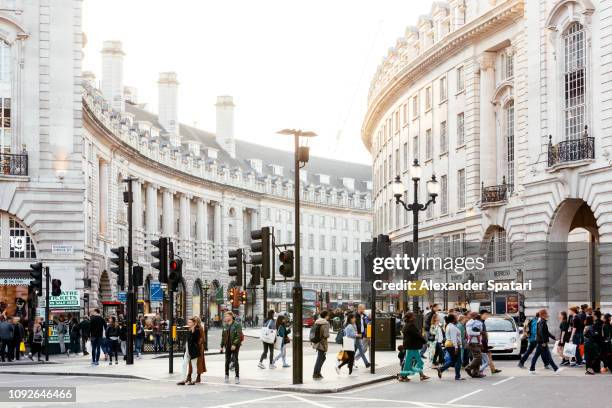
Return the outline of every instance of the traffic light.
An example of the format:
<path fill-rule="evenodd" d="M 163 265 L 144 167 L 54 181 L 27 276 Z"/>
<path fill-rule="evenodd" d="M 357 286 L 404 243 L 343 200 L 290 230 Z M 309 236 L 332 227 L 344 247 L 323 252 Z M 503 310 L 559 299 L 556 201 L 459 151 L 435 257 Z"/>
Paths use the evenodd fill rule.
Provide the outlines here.
<path fill-rule="evenodd" d="M 286 278 L 292 278 L 294 274 L 293 265 L 294 255 L 293 250 L 286 250 L 279 253 L 279 260 L 281 263 L 279 270 L 280 274 Z"/>
<path fill-rule="evenodd" d="M 162 283 L 168 283 L 168 243 L 169 239 L 167 237 L 163 237 L 158 240 L 152 240 L 151 244 L 158 249 L 150 254 L 159 261 L 151 263 L 151 266 L 159 271 L 159 275 L 158 280 Z"/>
<path fill-rule="evenodd" d="M 51 286 L 52 286 L 51 295 L 54 296 L 60 296 L 62 292 L 61 291 L 61 280 L 59 279 L 52 279 Z"/>
<path fill-rule="evenodd" d="M 229 259 L 228 264 L 229 266 L 228 273 L 230 277 L 235 277 L 236 285 L 238 286 L 242 286 L 243 266 L 243 249 L 237 249 L 228 251 Z"/>
<path fill-rule="evenodd" d="M 251 263 L 254 265 L 261 265 L 261 277 L 264 279 L 270 279 L 270 227 L 264 227 L 259 230 L 251 231 L 252 244 L 250 245 L 251 249 Z"/>
<path fill-rule="evenodd" d="M 241 302 L 244 306 L 247 302 L 247 292 L 245 291 L 241 291 L 240 296 Z"/>
<path fill-rule="evenodd" d="M 390 250 L 391 241 L 389 237 L 389 235 L 379 234 L 377 238 L 377 256 L 380 257 L 386 258 L 391 257 L 391 248 Z"/>
<path fill-rule="evenodd" d="M 229 289 L 228 298 L 229 302 L 232 302 L 234 300 L 235 294 L 235 288 L 233 287 Z"/>
<path fill-rule="evenodd" d="M 40 262 L 29 265 L 32 270 L 30 273 L 32 280 L 30 284 L 35 292 L 38 296 L 42 296 L 43 287 L 42 289 L 43 264 Z"/>
<path fill-rule="evenodd" d="M 133 267 L 133 271 L 132 280 L 133 286 L 136 287 L 143 286 L 143 277 L 144 271 L 142 266 L 138 265 Z"/>
<path fill-rule="evenodd" d="M 183 261 L 179 258 L 175 258 L 170 261 L 168 278 L 168 282 L 171 291 L 176 292 L 178 291 L 179 282 L 182 280 L 182 267 Z"/>
<path fill-rule="evenodd" d="M 248 286 L 251 287 L 255 287 L 260 285 L 261 284 L 260 280 L 261 276 L 261 268 L 258 266 L 252 266 L 250 271 L 251 275 L 251 278 Z"/>
<path fill-rule="evenodd" d="M 125 284 L 125 249 L 122 245 L 121 247 L 111 249 L 111 253 L 115 254 L 116 257 L 110 259 L 111 263 L 118 265 L 115 267 L 111 267 L 110 270 L 117 275 L 117 283 L 121 290 L 124 290 Z"/>

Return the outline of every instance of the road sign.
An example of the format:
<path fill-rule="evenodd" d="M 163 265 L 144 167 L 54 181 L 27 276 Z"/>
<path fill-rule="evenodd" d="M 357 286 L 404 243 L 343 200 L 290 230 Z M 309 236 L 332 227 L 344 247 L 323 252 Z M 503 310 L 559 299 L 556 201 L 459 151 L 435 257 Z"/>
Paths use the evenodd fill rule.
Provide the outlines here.
<path fill-rule="evenodd" d="M 127 301 L 127 293 L 125 292 L 118 292 L 117 294 L 117 298 L 119 302 L 124 303 L 128 302 Z"/>
<path fill-rule="evenodd" d="M 152 302 L 162 302 L 163 300 L 163 290 L 162 290 L 160 282 L 150 282 L 150 299 L 148 299 Z"/>

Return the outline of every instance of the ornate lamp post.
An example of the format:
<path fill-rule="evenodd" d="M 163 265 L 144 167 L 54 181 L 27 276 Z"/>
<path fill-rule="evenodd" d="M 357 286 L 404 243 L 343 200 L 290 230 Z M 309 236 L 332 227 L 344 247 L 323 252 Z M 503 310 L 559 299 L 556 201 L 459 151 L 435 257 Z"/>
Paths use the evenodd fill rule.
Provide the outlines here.
<path fill-rule="evenodd" d="M 418 198 L 419 181 L 422 175 L 422 169 L 418 162 L 418 159 L 415 159 L 410 169 L 410 175 L 413 181 L 414 191 L 413 202 L 409 204 L 405 203 L 402 199 L 404 192 L 404 184 L 399 175 L 396 176 L 392 186 L 395 199 L 397 204 L 401 204 L 406 210 L 413 212 L 413 256 L 418 256 L 418 234 L 419 212 L 427 209 L 430 204 L 435 204 L 436 197 L 439 195 L 440 188 L 435 176 L 433 174 L 431 180 L 427 181 L 427 189 L 430 199 L 424 204 L 419 203 Z M 418 299 L 413 296 L 413 302 L 412 311 L 416 313 L 418 306 Z M 415 271 L 415 278 L 418 278 L 418 271 Z"/>

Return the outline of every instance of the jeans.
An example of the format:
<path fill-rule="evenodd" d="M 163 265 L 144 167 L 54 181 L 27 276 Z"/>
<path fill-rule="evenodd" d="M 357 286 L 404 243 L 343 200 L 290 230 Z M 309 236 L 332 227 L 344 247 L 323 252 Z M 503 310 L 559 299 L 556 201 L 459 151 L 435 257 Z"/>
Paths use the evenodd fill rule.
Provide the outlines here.
<path fill-rule="evenodd" d="M 188 350 L 186 350 L 183 357 L 182 370 L 182 378 L 186 381 L 190 381 L 191 379 L 188 373 L 189 373 L 191 367 L 196 367 L 196 373 L 197 371 L 197 365 L 198 357 L 192 358 L 191 359 Z"/>
<path fill-rule="evenodd" d="M 110 358 L 110 362 L 112 362 L 113 356 L 114 354 L 115 360 L 116 361 L 118 361 L 118 354 L 120 347 L 120 341 L 118 340 L 109 340 L 110 342 L 110 348 L 109 352 Z"/>
<path fill-rule="evenodd" d="M 161 334 L 155 334 L 154 337 L 154 350 L 156 354 L 158 351 L 162 351 L 163 349 Z"/>
<path fill-rule="evenodd" d="M 12 339 L 0 339 L 0 355 L 3 362 L 5 361 L 5 356 L 8 357 L 9 361 L 13 361 L 13 356 L 10 354 L 11 348 Z"/>
<path fill-rule="evenodd" d="M 579 332 L 575 333 L 572 339 L 572 343 L 578 346 L 576 348 L 576 353 L 575 355 L 577 364 L 581 364 L 583 363 L 583 359 L 580 353 L 580 349 L 579 345 L 583 343 L 584 341 L 584 334 L 582 333 L 577 333 Z"/>
<path fill-rule="evenodd" d="M 141 352 L 142 354 L 142 349 L 144 342 L 145 338 L 143 337 L 136 337 L 135 340 L 135 349 L 137 356 L 140 356 Z"/>
<path fill-rule="evenodd" d="M 490 359 L 489 358 L 488 353 L 482 353 L 482 363 L 479 370 L 480 370 L 481 373 L 484 373 L 485 369 L 489 367 L 490 363 Z"/>
<path fill-rule="evenodd" d="M 364 344 L 364 340 L 360 338 L 357 338 L 355 342 L 356 348 L 356 350 L 358 354 L 356 358 L 355 357 L 355 361 L 359 360 L 359 358 L 363 358 L 362 359 L 367 368 L 370 364 L 366 356 Z"/>
<path fill-rule="evenodd" d="M 455 379 L 459 379 L 460 377 L 462 358 L 461 359 L 462 354 L 461 349 L 452 347 L 447 347 L 446 350 L 452 358 L 452 359 L 441 368 L 441 372 L 443 372 L 447 369 L 454 366 L 455 370 Z"/>
<path fill-rule="evenodd" d="M 521 357 L 520 360 L 520 364 L 524 364 L 533 351 L 537 346 L 537 342 L 533 341 L 528 342 L 528 346 L 525 352 Z"/>
<path fill-rule="evenodd" d="M 65 338 L 65 334 L 58 334 L 58 338 L 60 350 L 60 353 L 63 354 L 66 352 L 65 341 L 64 336 Z"/>
<path fill-rule="evenodd" d="M 558 368 L 551 356 L 550 351 L 547 344 L 538 344 L 537 348 L 531 361 L 530 371 L 535 371 L 535 367 L 538 357 L 542 356 L 543 363 L 552 367 L 555 372 Z"/>
<path fill-rule="evenodd" d="M 273 363 L 274 364 L 280 359 L 282 358 L 283 366 L 287 366 L 288 365 L 286 361 L 286 350 L 287 344 L 283 343 L 281 346 L 281 348 L 279 354 L 274 358 Z"/>
<path fill-rule="evenodd" d="M 75 354 L 79 352 L 79 338 L 77 337 L 71 336 L 70 339 L 70 343 L 69 348 L 70 352 L 75 353 Z"/>
<path fill-rule="evenodd" d="M 481 345 L 477 343 L 469 343 L 469 349 L 472 356 L 472 360 L 466 368 L 467 374 L 477 375 L 480 370 L 480 366 L 482 362 L 482 356 Z"/>
<path fill-rule="evenodd" d="M 102 342 L 103 339 L 100 337 L 91 337 L 90 340 L 91 344 L 91 348 L 92 362 L 94 363 L 98 363 L 99 361 Z"/>
<path fill-rule="evenodd" d="M 317 350 L 317 357 L 314 368 L 313 375 L 320 375 L 322 367 L 326 359 L 326 352 L 321 350 Z"/>
<path fill-rule="evenodd" d="M 234 367 L 235 375 L 238 379 L 239 375 L 239 358 L 238 360 L 239 347 L 238 347 L 233 351 L 232 352 L 231 347 L 227 347 L 225 351 L 225 375 L 229 377 L 229 371 L 230 363 L 232 362 L 234 363 Z"/>
<path fill-rule="evenodd" d="M 268 349 L 269 351 L 269 358 L 270 364 L 273 364 L 274 354 L 274 344 L 266 343 L 267 342 L 262 342 L 263 346 L 263 352 L 260 358 L 260 363 L 262 363 L 266 358 L 268 354 Z"/>

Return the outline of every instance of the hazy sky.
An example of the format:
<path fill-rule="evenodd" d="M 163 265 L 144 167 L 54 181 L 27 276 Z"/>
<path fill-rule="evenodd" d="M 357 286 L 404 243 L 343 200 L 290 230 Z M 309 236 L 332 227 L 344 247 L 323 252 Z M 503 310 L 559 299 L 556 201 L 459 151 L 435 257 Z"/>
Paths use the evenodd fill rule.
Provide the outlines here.
<path fill-rule="evenodd" d="M 317 0 L 304 1 L 282 0 L 84 0 L 83 28 L 89 41 L 85 49 L 84 69 L 94 71 L 100 80 L 102 41 L 121 40 L 126 54 L 124 62 L 124 84 L 138 88 L 139 102 L 147 102 L 150 110 L 157 112 L 157 81 L 159 71 L 177 71 L 179 80 L 179 121 L 213 131 L 215 127 L 215 103 L 217 95 L 233 95 L 235 104 L 235 134 L 238 138 L 289 149 L 291 145 L 285 136 L 275 135 L 276 130 L 289 127 L 316 131 L 320 136 L 311 142 L 311 154 L 368 163 L 371 157 L 359 138 L 370 81 L 380 61 L 408 25 L 415 25 L 419 15 L 428 13 L 432 2 L 412 0 Z"/>

